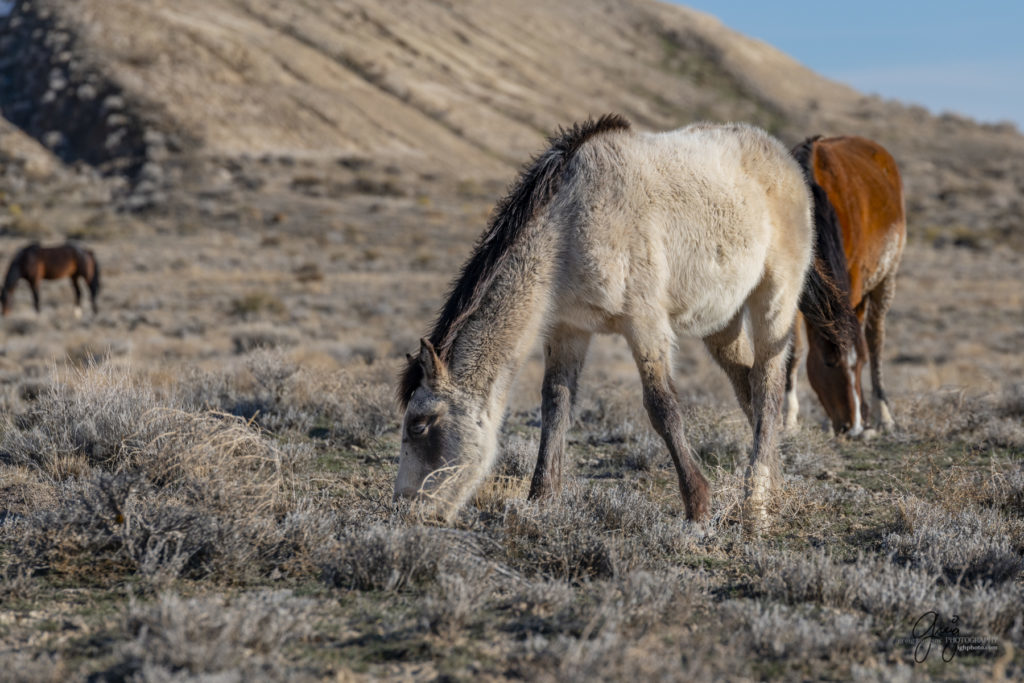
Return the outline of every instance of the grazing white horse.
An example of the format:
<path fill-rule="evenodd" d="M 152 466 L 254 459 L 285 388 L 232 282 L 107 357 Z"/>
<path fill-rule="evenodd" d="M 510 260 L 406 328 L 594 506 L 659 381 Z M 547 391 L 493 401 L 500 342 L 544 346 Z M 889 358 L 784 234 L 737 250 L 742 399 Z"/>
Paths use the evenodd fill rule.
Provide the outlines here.
<path fill-rule="evenodd" d="M 395 496 L 421 497 L 437 516 L 450 520 L 492 467 L 509 386 L 536 336 L 543 335 L 546 364 L 543 386 L 541 446 L 529 496 L 539 497 L 560 488 L 566 437 L 577 382 L 593 333 L 619 333 L 627 339 L 642 379 L 644 404 L 654 427 L 664 440 L 675 465 L 688 518 L 697 521 L 709 515 L 709 486 L 683 434 L 683 418 L 671 375 L 676 335 L 700 336 L 730 379 L 755 434 L 745 485 L 747 512 L 761 518 L 780 469 L 777 448 L 785 367 L 791 334 L 814 243 L 810 195 L 800 167 L 780 142 L 752 126 L 699 124 L 666 133 L 638 133 L 620 116 L 608 115 L 562 132 L 519 177 L 461 272 L 429 337 L 422 339 L 418 355 L 409 357 L 398 390 L 405 412 Z"/>

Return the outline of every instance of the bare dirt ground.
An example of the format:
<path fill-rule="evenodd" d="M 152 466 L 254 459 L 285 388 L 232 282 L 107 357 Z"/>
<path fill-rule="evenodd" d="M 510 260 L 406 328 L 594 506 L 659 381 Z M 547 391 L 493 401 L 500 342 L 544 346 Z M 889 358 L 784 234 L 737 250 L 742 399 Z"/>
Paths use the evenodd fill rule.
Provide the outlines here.
<path fill-rule="evenodd" d="M 621 339 L 603 338 L 591 350 L 571 445 L 571 476 L 563 497 L 540 507 L 523 499 L 539 436 L 539 353 L 523 368 L 504 431 L 502 465 L 453 528 L 422 527 L 390 507 L 400 419 L 391 398 L 399 361 L 428 326 L 450 280 L 486 219 L 496 188 L 431 186 L 401 195 L 356 192 L 334 199 L 312 196 L 306 180 L 258 201 L 221 200 L 216 210 L 113 221 L 90 240 L 104 269 L 99 315 L 74 320 L 68 283 L 44 282 L 42 315 L 32 314 L 27 288 L 17 290 L 14 313 L 3 321 L 0 390 L 6 418 L 0 436 L 1 649 L 11 678 L 23 680 L 362 679 L 623 678 L 712 679 L 811 678 L 988 680 L 1021 676 L 1024 521 L 1024 340 L 1018 251 L 935 245 L 924 226 L 913 227 L 889 324 L 886 367 L 900 432 L 865 443 L 830 440 L 818 426 L 824 415 L 803 382 L 803 427 L 784 441 L 786 481 L 769 530 L 752 540 L 738 526 L 742 465 L 751 437 L 721 373 L 696 341 L 680 343 L 677 384 L 686 404 L 690 437 L 714 483 L 713 520 L 702 526 L 686 523 L 664 446 L 648 427 L 632 362 Z M 913 638 L 915 622 L 931 611 L 966 638 L 955 657 L 939 640 Z M 11 254 L 25 239 L 3 238 L 0 253 Z M 77 217 L 55 205 L 56 223 Z"/>

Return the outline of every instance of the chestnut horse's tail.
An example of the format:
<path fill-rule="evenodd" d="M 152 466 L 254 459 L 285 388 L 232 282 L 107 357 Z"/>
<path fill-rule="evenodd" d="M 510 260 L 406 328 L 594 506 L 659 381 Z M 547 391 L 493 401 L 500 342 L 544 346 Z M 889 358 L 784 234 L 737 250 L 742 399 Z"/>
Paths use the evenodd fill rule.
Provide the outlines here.
<path fill-rule="evenodd" d="M 816 182 L 811 158 L 814 144 L 821 136 L 816 136 L 807 139 L 792 150 L 793 155 L 802 168 L 813 198 L 815 235 L 815 255 L 799 303 L 799 309 L 809 324 L 841 353 L 856 347 L 860 329 L 859 321 L 849 302 L 851 285 L 837 216 L 825 190 Z"/>

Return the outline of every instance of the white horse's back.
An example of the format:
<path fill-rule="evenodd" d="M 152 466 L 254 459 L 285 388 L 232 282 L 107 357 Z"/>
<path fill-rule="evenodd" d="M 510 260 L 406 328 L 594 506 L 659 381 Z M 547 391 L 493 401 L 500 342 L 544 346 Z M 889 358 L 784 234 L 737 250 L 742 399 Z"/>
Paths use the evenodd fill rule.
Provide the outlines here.
<path fill-rule="evenodd" d="M 621 324 L 635 312 L 658 306 L 665 309 L 677 334 L 702 337 L 722 329 L 734 316 L 770 267 L 802 272 L 809 262 L 813 240 L 809 216 L 809 204 L 800 169 L 783 146 L 758 129 L 743 125 L 715 126 L 700 124 L 670 132 L 653 134 L 629 131 L 601 136 L 580 150 L 572 178 L 576 186 L 568 188 L 563 203 L 552 206 L 552 213 L 565 231 L 563 246 L 565 268 L 555 306 L 555 319 L 591 331 L 621 331 Z"/>

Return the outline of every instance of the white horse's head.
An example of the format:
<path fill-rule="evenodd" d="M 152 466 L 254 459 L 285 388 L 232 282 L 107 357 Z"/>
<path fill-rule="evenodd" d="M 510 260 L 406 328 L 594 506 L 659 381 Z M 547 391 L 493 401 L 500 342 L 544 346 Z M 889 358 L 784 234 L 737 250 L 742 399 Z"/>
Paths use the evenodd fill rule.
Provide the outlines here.
<path fill-rule="evenodd" d="M 447 366 L 437 353 L 429 340 L 423 338 L 418 356 L 410 356 L 408 373 L 419 378 L 419 384 L 408 394 L 403 422 L 399 469 L 394 488 L 394 498 L 412 498 L 426 505 L 425 513 L 450 521 L 461 505 L 472 493 L 486 472 L 496 449 L 496 431 L 486 416 L 484 403 L 480 398 L 462 390 L 452 380 Z"/>

